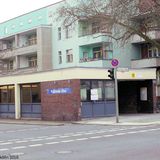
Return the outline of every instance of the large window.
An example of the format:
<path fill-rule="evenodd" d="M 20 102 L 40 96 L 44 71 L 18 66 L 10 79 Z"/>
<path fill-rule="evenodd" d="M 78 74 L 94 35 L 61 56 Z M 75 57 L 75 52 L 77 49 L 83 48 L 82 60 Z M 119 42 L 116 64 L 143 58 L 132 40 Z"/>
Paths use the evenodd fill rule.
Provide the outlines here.
<path fill-rule="evenodd" d="M 0 103 L 14 103 L 15 101 L 15 97 L 14 86 L 10 85 L 11 86 L 0 86 Z"/>
<path fill-rule="evenodd" d="M 61 40 L 61 27 L 58 27 L 58 40 Z"/>
<path fill-rule="evenodd" d="M 39 103 L 41 102 L 40 93 L 40 85 L 38 84 L 23 84 L 25 85 L 21 85 L 21 99 L 22 103 Z"/>
<path fill-rule="evenodd" d="M 104 83 L 105 91 L 105 99 L 110 99 L 111 100 L 115 98 L 115 88 L 114 90 L 115 86 L 114 88 L 114 82 L 112 81 L 107 81 Z"/>
<path fill-rule="evenodd" d="M 36 67 L 37 65 L 37 56 L 36 55 L 34 56 L 28 57 L 28 61 L 29 67 Z"/>
<path fill-rule="evenodd" d="M 60 65 L 62 62 L 62 52 L 60 51 L 58 51 L 58 59 Z"/>
<path fill-rule="evenodd" d="M 114 100 L 115 98 L 114 86 L 114 82 L 113 81 L 97 80 L 81 80 L 81 100 L 84 101 L 91 101 L 93 97 L 92 96 L 92 91 L 93 91 L 96 93 L 95 98 L 96 96 L 96 100 L 100 101 L 109 100 Z"/>
<path fill-rule="evenodd" d="M 66 29 L 66 37 L 67 39 L 72 37 L 72 32 L 73 30 L 71 25 L 67 25 L 69 26 L 66 26 L 65 31 Z"/>
<path fill-rule="evenodd" d="M 67 63 L 69 63 L 73 62 L 73 50 L 71 49 L 67 50 L 66 51 L 66 59 Z"/>

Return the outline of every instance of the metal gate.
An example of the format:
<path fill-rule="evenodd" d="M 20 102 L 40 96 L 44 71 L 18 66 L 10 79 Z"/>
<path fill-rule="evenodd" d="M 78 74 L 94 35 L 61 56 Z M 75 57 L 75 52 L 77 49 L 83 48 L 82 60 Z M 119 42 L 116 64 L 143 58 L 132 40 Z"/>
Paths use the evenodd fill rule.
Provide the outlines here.
<path fill-rule="evenodd" d="M 30 104 L 21 104 L 21 117 L 24 118 L 41 118 L 41 104 L 37 103 L 33 104 L 34 103 Z"/>
<path fill-rule="evenodd" d="M 81 117 L 83 118 L 104 117 L 110 116 L 114 116 L 116 112 L 115 103 L 115 101 L 101 101 L 99 102 L 82 102 L 81 111 Z"/>
<path fill-rule="evenodd" d="M 0 104 L 0 117 L 3 118 L 14 118 L 15 116 L 15 105 L 13 104 Z"/>

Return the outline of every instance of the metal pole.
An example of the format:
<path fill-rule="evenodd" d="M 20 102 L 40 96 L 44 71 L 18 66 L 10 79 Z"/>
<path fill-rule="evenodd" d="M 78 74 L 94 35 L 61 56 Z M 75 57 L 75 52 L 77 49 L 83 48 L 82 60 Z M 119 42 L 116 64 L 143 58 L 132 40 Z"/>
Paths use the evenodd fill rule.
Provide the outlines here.
<path fill-rule="evenodd" d="M 115 85 L 115 93 L 116 107 L 116 123 L 119 123 L 119 110 L 118 97 L 118 86 L 117 73 L 117 68 L 114 69 Z"/>

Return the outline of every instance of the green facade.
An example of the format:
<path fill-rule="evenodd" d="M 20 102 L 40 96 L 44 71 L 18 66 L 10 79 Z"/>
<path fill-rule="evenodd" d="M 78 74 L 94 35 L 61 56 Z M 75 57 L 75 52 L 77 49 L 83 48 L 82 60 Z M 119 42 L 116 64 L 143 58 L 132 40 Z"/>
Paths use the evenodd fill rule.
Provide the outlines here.
<path fill-rule="evenodd" d="M 7 21 L 0 24 L 0 37 L 5 37 L 18 33 L 34 28 L 40 25 L 46 25 L 48 23 L 47 20 L 47 8 L 41 8 L 43 9 L 36 10 L 34 11 L 23 15 L 12 19 Z"/>

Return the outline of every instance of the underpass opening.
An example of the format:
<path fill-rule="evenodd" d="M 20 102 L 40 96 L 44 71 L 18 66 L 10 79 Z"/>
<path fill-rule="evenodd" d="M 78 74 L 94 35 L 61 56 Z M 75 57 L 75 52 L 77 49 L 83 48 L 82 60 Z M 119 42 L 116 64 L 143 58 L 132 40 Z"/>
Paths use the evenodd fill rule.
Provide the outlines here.
<path fill-rule="evenodd" d="M 142 80 L 140 81 L 119 81 L 118 85 L 119 107 L 119 113 L 122 114 L 127 114 L 144 113 L 153 113 L 153 91 L 152 80 Z"/>

